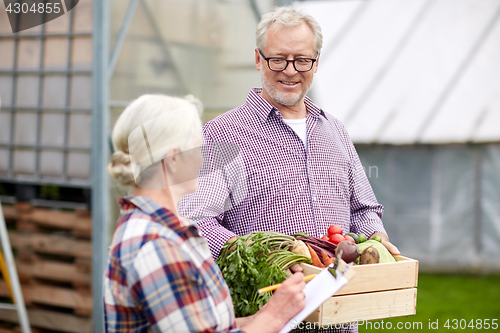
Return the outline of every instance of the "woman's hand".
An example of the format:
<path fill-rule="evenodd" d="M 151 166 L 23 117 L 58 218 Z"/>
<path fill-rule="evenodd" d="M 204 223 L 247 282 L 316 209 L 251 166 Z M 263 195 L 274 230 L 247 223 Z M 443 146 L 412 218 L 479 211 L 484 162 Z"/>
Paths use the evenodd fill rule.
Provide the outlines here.
<path fill-rule="evenodd" d="M 254 332 L 258 333 L 279 332 L 285 324 L 304 308 L 305 304 L 305 294 L 302 292 L 306 284 L 304 281 L 304 273 L 298 272 L 286 279 L 278 289 L 274 293 L 268 303 L 247 322 L 242 325 L 241 329 L 249 333 Z"/>
<path fill-rule="evenodd" d="M 282 323 L 279 328 L 280 329 L 292 318 L 304 308 L 305 304 L 305 294 L 302 292 L 306 284 L 304 281 L 304 274 L 300 272 L 297 272 L 285 280 L 279 288 L 274 293 L 274 294 L 262 310 L 263 310 L 271 314 L 274 320 L 283 322 Z"/>

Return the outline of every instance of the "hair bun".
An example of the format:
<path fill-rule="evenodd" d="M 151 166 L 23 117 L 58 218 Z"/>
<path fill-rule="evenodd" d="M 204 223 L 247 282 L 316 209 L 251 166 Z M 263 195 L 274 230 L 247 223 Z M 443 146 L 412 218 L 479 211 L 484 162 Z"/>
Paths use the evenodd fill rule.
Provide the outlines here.
<path fill-rule="evenodd" d="M 189 95 L 185 95 L 183 98 L 194 105 L 195 105 L 196 108 L 200 117 L 202 116 L 204 107 L 203 108 L 203 103 L 197 98 L 193 95 L 191 94 L 187 94 Z"/>
<path fill-rule="evenodd" d="M 108 172 L 110 176 L 114 178 L 121 184 L 126 186 L 135 183 L 134 177 L 131 164 L 131 159 L 130 155 L 122 151 L 117 151 L 112 154 L 111 161 L 108 165 Z"/>

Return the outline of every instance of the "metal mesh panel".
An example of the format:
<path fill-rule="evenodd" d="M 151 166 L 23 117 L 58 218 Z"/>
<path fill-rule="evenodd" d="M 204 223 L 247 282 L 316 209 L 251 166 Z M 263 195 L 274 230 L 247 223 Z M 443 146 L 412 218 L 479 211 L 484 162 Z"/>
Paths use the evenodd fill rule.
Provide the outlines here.
<path fill-rule="evenodd" d="M 13 34 L 3 7 L 1 8 L 0 25 L 0 98 L 2 103 L 0 113 L 0 180 L 40 184 L 48 183 L 68 186 L 89 187 L 90 161 L 91 106 L 92 26 L 91 0 L 81 0 L 75 8 L 59 18 L 36 27 Z"/>

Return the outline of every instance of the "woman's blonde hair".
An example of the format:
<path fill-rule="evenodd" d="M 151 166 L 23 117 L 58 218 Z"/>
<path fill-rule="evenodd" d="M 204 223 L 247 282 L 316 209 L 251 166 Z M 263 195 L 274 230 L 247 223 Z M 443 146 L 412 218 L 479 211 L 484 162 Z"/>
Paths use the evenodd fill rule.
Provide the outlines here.
<path fill-rule="evenodd" d="M 200 118 L 203 108 L 201 102 L 191 95 L 184 98 L 155 94 L 150 94 L 141 96 L 132 102 L 122 113 L 116 122 L 112 132 L 112 140 L 115 151 L 108 166 L 108 173 L 117 180 L 120 185 L 133 186 L 138 182 L 138 174 L 143 179 L 149 176 L 146 168 L 152 165 L 153 159 L 155 163 L 164 158 L 170 148 L 175 145 L 181 151 L 193 148 L 198 144 L 201 122 Z M 137 134 L 141 134 L 139 140 Z"/>
<path fill-rule="evenodd" d="M 317 56 L 321 50 L 323 42 L 323 38 L 320 25 L 312 16 L 291 6 L 284 6 L 282 7 L 277 7 L 271 12 L 264 15 L 258 25 L 256 31 L 256 47 L 262 51 L 266 46 L 267 38 L 267 33 L 273 24 L 283 27 L 296 27 L 300 25 L 304 22 L 310 27 L 314 35 L 314 45 Z"/>

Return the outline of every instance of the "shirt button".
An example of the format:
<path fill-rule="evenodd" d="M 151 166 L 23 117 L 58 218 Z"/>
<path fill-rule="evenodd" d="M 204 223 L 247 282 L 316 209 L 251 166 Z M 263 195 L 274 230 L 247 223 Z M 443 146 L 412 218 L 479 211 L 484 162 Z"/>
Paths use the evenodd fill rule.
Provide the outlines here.
<path fill-rule="evenodd" d="M 317 198 L 315 196 L 312 198 L 314 202 L 315 200 L 316 202 Z"/>

